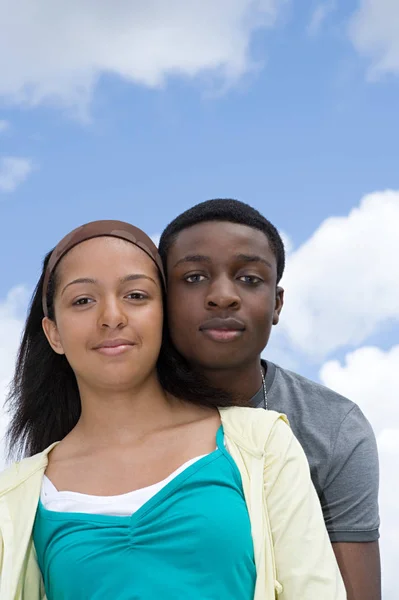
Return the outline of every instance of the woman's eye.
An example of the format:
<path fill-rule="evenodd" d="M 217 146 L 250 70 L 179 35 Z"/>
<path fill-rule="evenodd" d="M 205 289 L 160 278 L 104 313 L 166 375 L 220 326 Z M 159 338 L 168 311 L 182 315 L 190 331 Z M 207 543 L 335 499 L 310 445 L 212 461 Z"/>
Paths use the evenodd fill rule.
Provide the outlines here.
<path fill-rule="evenodd" d="M 129 299 L 136 300 L 142 300 L 147 299 L 147 295 L 141 292 L 132 292 L 125 296 Z"/>
<path fill-rule="evenodd" d="M 185 281 L 189 283 L 199 283 L 199 282 L 204 280 L 205 278 L 205 276 L 200 274 L 193 274 L 185 277 Z"/>
<path fill-rule="evenodd" d="M 86 305 L 92 302 L 93 302 L 93 300 L 85 297 L 86 298 L 80 298 L 72 303 L 75 306 L 81 306 Z"/>

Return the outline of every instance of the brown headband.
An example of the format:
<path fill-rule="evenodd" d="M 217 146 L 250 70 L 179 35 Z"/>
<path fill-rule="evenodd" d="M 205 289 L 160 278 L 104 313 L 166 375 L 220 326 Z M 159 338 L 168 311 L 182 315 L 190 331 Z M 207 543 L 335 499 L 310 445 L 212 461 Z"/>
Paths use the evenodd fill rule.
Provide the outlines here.
<path fill-rule="evenodd" d="M 152 241 L 150 237 L 141 230 L 128 223 L 114 220 L 102 220 L 88 223 L 77 228 L 68 234 L 57 244 L 50 257 L 46 270 L 43 283 L 42 296 L 42 303 L 44 315 L 48 316 L 47 296 L 48 286 L 51 276 L 62 257 L 74 247 L 80 243 L 87 240 L 98 237 L 107 236 L 123 239 L 132 243 L 144 251 L 155 263 L 160 273 L 165 290 L 166 290 L 166 279 L 161 259 L 156 246 Z"/>

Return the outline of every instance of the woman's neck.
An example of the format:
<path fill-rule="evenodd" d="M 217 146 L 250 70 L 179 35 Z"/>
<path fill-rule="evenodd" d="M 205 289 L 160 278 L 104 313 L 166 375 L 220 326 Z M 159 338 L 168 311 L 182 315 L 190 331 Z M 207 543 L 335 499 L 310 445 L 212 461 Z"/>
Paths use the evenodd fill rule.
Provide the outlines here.
<path fill-rule="evenodd" d="M 165 393 L 156 378 L 152 378 L 135 388 L 121 389 L 94 389 L 80 382 L 79 387 L 82 409 L 79 421 L 73 433 L 90 444 L 94 443 L 103 446 L 109 444 L 123 444 L 135 439 L 142 437 L 155 430 L 173 424 L 176 405 L 179 401 Z"/>

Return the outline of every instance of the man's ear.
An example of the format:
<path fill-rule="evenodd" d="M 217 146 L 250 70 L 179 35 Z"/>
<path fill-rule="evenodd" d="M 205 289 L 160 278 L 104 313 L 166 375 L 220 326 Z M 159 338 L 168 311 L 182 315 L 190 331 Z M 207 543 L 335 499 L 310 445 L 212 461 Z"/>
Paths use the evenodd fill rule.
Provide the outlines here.
<path fill-rule="evenodd" d="M 56 353 L 61 355 L 65 353 L 61 341 L 56 323 L 51 319 L 45 316 L 42 321 L 42 327 L 45 335 L 51 347 Z"/>
<path fill-rule="evenodd" d="M 284 290 L 282 287 L 278 286 L 277 285 L 276 290 L 275 305 L 273 317 L 273 325 L 277 325 L 279 321 L 280 314 L 283 307 L 284 301 Z"/>

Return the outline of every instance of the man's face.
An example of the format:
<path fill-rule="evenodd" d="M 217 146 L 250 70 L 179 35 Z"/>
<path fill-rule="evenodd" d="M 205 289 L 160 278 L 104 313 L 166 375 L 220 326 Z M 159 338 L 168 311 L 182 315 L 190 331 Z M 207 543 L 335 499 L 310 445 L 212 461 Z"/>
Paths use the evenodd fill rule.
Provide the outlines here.
<path fill-rule="evenodd" d="M 238 368 L 257 359 L 269 340 L 272 324 L 277 324 L 283 301 L 283 290 L 276 287 L 276 259 L 263 232 L 247 226 L 226 222 L 205 222 L 181 231 L 169 252 L 167 261 L 168 281 L 168 314 L 172 340 L 182 355 L 193 365 L 205 370 Z"/>

